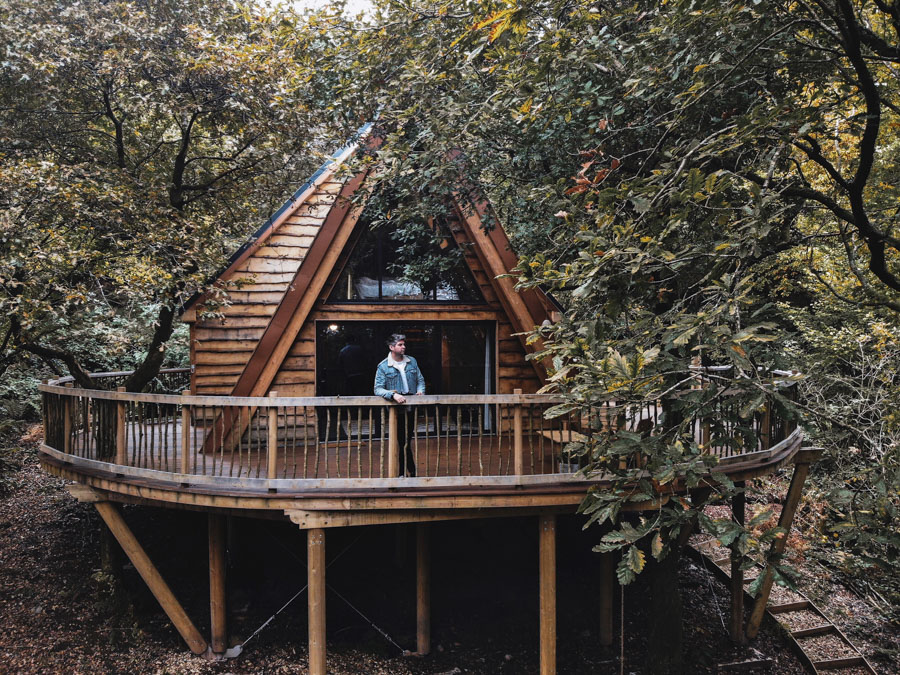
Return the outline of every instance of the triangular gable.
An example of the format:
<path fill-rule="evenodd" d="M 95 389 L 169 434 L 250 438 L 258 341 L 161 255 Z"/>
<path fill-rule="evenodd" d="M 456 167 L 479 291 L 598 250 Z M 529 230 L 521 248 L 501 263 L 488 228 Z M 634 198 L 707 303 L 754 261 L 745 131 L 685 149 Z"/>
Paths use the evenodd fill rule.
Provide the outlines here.
<path fill-rule="evenodd" d="M 323 212 L 327 212 L 311 243 L 288 280 L 273 313 L 267 311 L 268 318 L 261 336 L 256 342 L 249 360 L 245 363 L 231 392 L 232 396 L 265 396 L 326 285 L 353 232 L 365 205 L 352 205 L 351 199 L 364 183 L 370 169 L 359 173 L 341 187 L 340 192 L 330 204 L 322 204 Z M 500 227 L 484 228 L 484 222 L 489 216 L 487 202 L 476 203 L 475 208 L 464 207 L 462 196 L 456 196 L 456 215 L 465 232 L 465 239 L 470 242 L 508 318 L 517 332 L 526 353 L 534 351 L 535 346 L 526 344 L 524 334 L 550 318 L 551 302 L 538 290 L 515 291 L 513 280 L 507 276 L 517 261 Z M 301 194 L 295 202 L 260 231 L 258 238 L 237 255 L 222 278 L 240 273 L 244 264 L 255 261 L 254 255 L 306 201 Z M 242 427 L 250 417 L 241 415 L 238 419 L 221 419 L 226 435 L 244 436 Z M 306 195 L 315 195 L 314 186 L 323 183 L 329 174 L 327 168 L 308 184 Z M 541 381 L 546 380 L 546 371 L 542 364 L 531 361 Z M 371 150 L 377 148 L 382 140 L 373 136 L 367 143 Z M 355 148 L 340 154 L 340 161 L 344 161 Z M 225 417 L 235 417 L 234 411 L 228 408 Z"/>
<path fill-rule="evenodd" d="M 337 151 L 327 160 L 320 167 L 238 250 L 233 253 L 225 267 L 214 276 L 214 284 L 224 284 L 237 276 L 252 274 L 249 270 L 242 269 L 250 258 L 260 251 L 281 227 L 291 219 L 303 218 L 305 210 L 315 214 L 315 207 L 320 205 L 310 203 L 325 183 L 335 180 L 335 174 L 356 152 L 360 139 L 364 139 L 372 130 L 374 123 L 368 123 L 361 127 L 350 141 Z M 190 322 L 196 320 L 197 307 L 208 297 L 209 293 L 198 293 L 185 304 L 182 310 L 182 320 Z M 287 266 L 288 273 L 295 273 L 299 267 L 299 260 L 297 266 Z M 288 290 L 286 282 L 282 290 Z"/>
<path fill-rule="evenodd" d="M 333 195 L 332 203 L 322 203 L 319 215 L 323 220 L 304 255 L 293 262 L 294 268 L 278 269 L 282 282 L 266 286 L 268 308 L 255 304 L 247 314 L 240 303 L 234 305 L 228 319 L 236 326 L 251 322 L 260 328 L 249 329 L 244 343 L 252 346 L 252 354 L 242 359 L 235 358 L 228 367 L 238 378 L 231 391 L 234 396 L 261 396 L 267 393 L 285 358 L 314 305 L 353 231 L 363 206 L 351 210 L 349 199 L 363 183 L 365 172 L 340 187 L 340 195 Z M 516 262 L 507 238 L 500 227 L 484 228 L 484 221 L 490 217 L 487 202 L 476 203 L 475 208 L 463 207 L 463 196 L 457 196 L 456 230 L 464 229 L 466 241 L 477 256 L 504 311 L 516 332 L 525 334 L 548 319 L 554 308 L 549 299 L 538 290 L 515 291 L 513 280 L 506 275 Z M 311 188 L 322 184 L 335 169 L 323 167 L 291 204 L 287 205 L 260 230 L 258 237 L 234 256 L 232 264 L 223 276 L 240 274 L 242 263 L 271 264 L 262 256 L 253 257 L 264 249 L 265 242 L 278 234 L 279 228 L 305 204 L 303 194 L 313 194 Z M 354 147 L 335 154 L 335 163 L 346 161 Z M 534 345 L 525 345 L 524 334 L 519 338 L 526 352 L 534 351 Z M 533 363 L 538 375 L 544 380 L 545 371 L 539 364 Z M 377 145 L 381 139 L 372 139 L 369 145 Z"/>

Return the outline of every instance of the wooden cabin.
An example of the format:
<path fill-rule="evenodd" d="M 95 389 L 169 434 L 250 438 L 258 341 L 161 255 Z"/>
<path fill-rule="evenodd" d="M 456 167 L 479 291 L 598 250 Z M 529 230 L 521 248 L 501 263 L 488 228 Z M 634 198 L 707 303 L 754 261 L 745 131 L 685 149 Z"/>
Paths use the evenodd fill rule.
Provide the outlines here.
<path fill-rule="evenodd" d="M 191 368 L 163 372 L 151 391 L 135 393 L 116 388 L 126 373 L 95 374 L 96 389 L 77 388 L 70 377 L 42 385 L 45 437 L 39 456 L 46 471 L 73 481 L 72 493 L 95 507 L 191 650 L 217 659 L 235 655 L 241 646 L 229 650 L 226 616 L 224 522 L 229 515 L 288 520 L 307 533 L 310 673 L 325 674 L 325 549 L 327 528 L 417 523 L 417 653 L 430 650 L 428 522 L 526 515 L 536 517 L 539 541 L 540 673 L 556 672 L 556 516 L 575 512 L 588 490 L 609 487 L 608 476 L 573 472 L 568 453 L 596 430 L 653 428 L 657 407 L 629 410 L 610 402 L 598 408 L 553 417 L 543 414 L 560 399 L 537 392 L 547 375 L 524 337 L 559 311 L 552 299 L 538 290 L 517 292 L 508 274 L 517 261 L 501 228 L 483 226 L 492 217 L 487 202 L 469 203 L 462 188 L 427 224 L 429 253 L 445 257 L 440 274 L 413 283 L 398 274 L 396 246 L 388 229 L 372 227 L 373 215 L 362 198 L 369 171 L 349 175 L 344 169 L 357 145 L 336 152 L 236 254 L 215 281 L 217 292 L 194 298 L 182 316 L 190 324 Z M 197 510 L 209 515 L 210 640 L 201 635 L 134 536 L 116 505 L 122 503 Z M 780 525 L 788 527 L 814 453 L 802 450 L 802 431 L 767 408 L 753 417 L 755 445 L 710 444 L 708 421 L 696 421 L 695 436 L 718 460 L 717 469 L 736 482 L 769 473 L 792 462 L 796 467 Z M 375 365 L 386 356 L 386 337 L 402 331 L 426 378 L 427 392 L 401 406 L 372 395 Z M 608 555 L 601 566 L 604 592 L 598 606 L 602 644 L 612 644 L 614 564 Z M 732 636 L 743 636 L 742 579 L 733 579 Z M 768 576 L 745 633 L 756 635 L 773 577 Z M 407 439 L 417 472 L 401 476 L 399 437 Z M 665 496 L 626 506 L 635 511 L 658 508 Z"/>
<path fill-rule="evenodd" d="M 375 366 L 388 354 L 384 339 L 394 332 L 407 335 L 407 351 L 417 359 L 427 382 L 427 393 L 437 395 L 535 393 L 543 383 L 543 366 L 525 358 L 531 349 L 524 337 L 560 308 L 539 289 L 516 293 L 513 280 L 504 276 L 516 265 L 516 257 L 502 228 L 485 229 L 484 220 L 490 208 L 486 202 L 472 205 L 458 197 L 428 223 L 435 235 L 428 254 L 447 257 L 448 269 L 438 278 L 416 283 L 398 277 L 398 243 L 385 228 L 373 229 L 366 204 L 353 199 L 365 191 L 368 171 L 352 176 L 340 173 L 342 167 L 356 149 L 350 146 L 325 163 L 234 256 L 215 282 L 226 300 L 214 318 L 203 318 L 208 295 L 193 299 L 182 316 L 191 326 L 191 392 L 200 395 L 263 396 L 274 390 L 281 396 L 371 395 Z M 342 371 L 340 353 L 354 339 L 370 376 L 364 386 Z"/>

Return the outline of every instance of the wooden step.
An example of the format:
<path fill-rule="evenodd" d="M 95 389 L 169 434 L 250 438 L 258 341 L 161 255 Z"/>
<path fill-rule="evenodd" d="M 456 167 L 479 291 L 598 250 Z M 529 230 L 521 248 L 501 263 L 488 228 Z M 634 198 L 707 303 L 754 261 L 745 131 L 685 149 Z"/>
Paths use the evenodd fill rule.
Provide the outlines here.
<path fill-rule="evenodd" d="M 800 629 L 791 633 L 792 637 L 796 639 L 815 636 L 828 633 L 837 633 L 836 627 L 832 624 L 824 624 L 817 626 L 804 629 Z"/>
<path fill-rule="evenodd" d="M 835 670 L 858 666 L 869 666 L 862 656 L 856 656 L 837 659 L 817 661 L 812 663 L 817 670 Z"/>
<path fill-rule="evenodd" d="M 805 601 L 800 601 L 778 605 L 771 605 L 767 607 L 767 611 L 773 614 L 777 614 L 807 609 L 811 607 L 811 602 L 803 600 Z"/>

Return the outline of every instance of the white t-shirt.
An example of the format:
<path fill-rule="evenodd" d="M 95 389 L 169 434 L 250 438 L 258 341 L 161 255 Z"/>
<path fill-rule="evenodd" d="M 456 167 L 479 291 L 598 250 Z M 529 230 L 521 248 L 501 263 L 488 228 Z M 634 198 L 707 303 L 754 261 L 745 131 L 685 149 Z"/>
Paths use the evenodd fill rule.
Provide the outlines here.
<path fill-rule="evenodd" d="M 405 390 L 400 392 L 404 394 L 411 393 L 408 381 L 405 372 L 406 366 L 409 362 L 409 358 L 404 356 L 404 358 L 400 361 L 394 360 L 392 353 L 389 353 L 388 358 L 388 363 L 400 372 L 403 383 L 405 386 Z"/>

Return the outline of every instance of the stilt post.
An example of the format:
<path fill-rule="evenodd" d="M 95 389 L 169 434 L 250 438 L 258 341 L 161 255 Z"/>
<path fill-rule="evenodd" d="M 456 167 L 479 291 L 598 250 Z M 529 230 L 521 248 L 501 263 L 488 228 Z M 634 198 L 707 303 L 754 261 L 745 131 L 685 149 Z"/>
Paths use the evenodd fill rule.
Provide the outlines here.
<path fill-rule="evenodd" d="M 209 563 L 210 608 L 211 624 L 211 649 L 214 654 L 221 655 L 225 653 L 228 647 L 227 640 L 226 599 L 225 584 L 226 570 L 225 547 L 225 517 L 219 514 L 210 513 L 208 517 Z"/>
<path fill-rule="evenodd" d="M 513 418 L 514 444 L 514 471 L 516 475 L 524 475 L 523 434 L 523 413 L 521 401 L 514 404 Z M 519 388 L 513 390 L 515 395 L 521 396 L 523 390 Z"/>
<path fill-rule="evenodd" d="M 540 624 L 540 675 L 555 675 L 556 671 L 556 515 L 540 515 L 539 520 L 539 570 Z"/>
<path fill-rule="evenodd" d="M 182 607 L 127 525 L 116 507 L 110 502 L 96 502 L 94 506 L 144 581 L 192 652 L 201 655 L 207 651 L 207 644 Z"/>
<path fill-rule="evenodd" d="M 278 407 L 268 407 L 267 439 L 267 478 L 274 480 L 277 476 L 278 446 Z M 269 397 L 277 397 L 278 393 L 275 391 L 269 392 Z"/>
<path fill-rule="evenodd" d="M 821 449 L 801 450 L 795 459 L 795 468 L 779 520 L 778 526 L 784 529 L 786 533 L 783 537 L 775 539 L 771 547 L 768 559 L 773 562 L 778 560 L 784 551 L 795 513 L 801 499 L 803 486 L 808 475 L 810 464 L 821 454 Z M 762 571 L 763 577 L 751 616 L 748 622 L 746 633 L 748 640 L 756 637 L 759 631 L 774 580 L 771 567 L 767 567 Z"/>
<path fill-rule="evenodd" d="M 121 465 L 125 465 L 127 461 L 126 440 L 126 405 L 125 401 L 116 401 L 116 434 L 115 438 L 116 448 L 116 464 Z M 126 392 L 125 387 L 117 387 L 117 392 Z"/>
<path fill-rule="evenodd" d="M 423 656 L 430 653 L 431 635 L 431 583 L 429 535 L 429 524 L 420 522 L 416 527 L 417 536 L 416 545 L 416 563 L 417 567 L 416 584 L 417 653 Z"/>
<path fill-rule="evenodd" d="M 599 624 L 600 644 L 607 647 L 613 645 L 613 625 L 615 590 L 615 570 L 616 562 L 614 552 L 600 553 L 600 608 Z"/>
<path fill-rule="evenodd" d="M 732 641 L 738 644 L 745 644 L 746 638 L 743 627 L 744 599 L 744 590 L 743 583 L 744 575 L 741 566 L 741 556 L 736 542 L 731 544 L 731 609 L 729 630 Z M 734 484 L 740 491 L 732 497 L 732 510 L 734 521 L 743 527 L 745 520 L 745 483 L 741 481 Z"/>
<path fill-rule="evenodd" d="M 181 456 L 180 469 L 182 474 L 186 474 L 190 473 L 191 467 L 191 456 L 190 430 L 191 410 L 186 398 L 182 402 L 181 417 L 181 432 L 182 436 L 181 443 Z M 182 392 L 182 396 L 187 397 L 192 393 L 189 389 Z"/>
<path fill-rule="evenodd" d="M 325 529 L 318 528 L 307 530 L 308 565 L 308 605 L 309 675 L 326 675 L 326 652 L 325 631 L 326 627 L 325 568 Z"/>
<path fill-rule="evenodd" d="M 399 454 L 400 450 L 398 436 L 398 423 L 397 410 L 395 406 L 388 407 L 388 433 L 389 437 L 388 468 L 388 477 L 392 478 L 399 475 Z"/>

